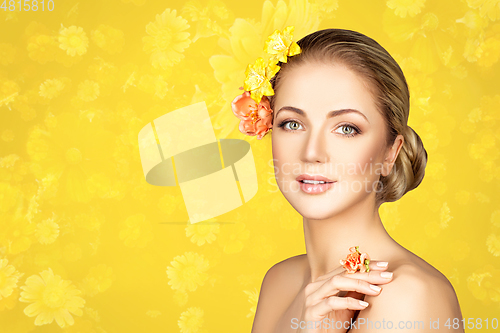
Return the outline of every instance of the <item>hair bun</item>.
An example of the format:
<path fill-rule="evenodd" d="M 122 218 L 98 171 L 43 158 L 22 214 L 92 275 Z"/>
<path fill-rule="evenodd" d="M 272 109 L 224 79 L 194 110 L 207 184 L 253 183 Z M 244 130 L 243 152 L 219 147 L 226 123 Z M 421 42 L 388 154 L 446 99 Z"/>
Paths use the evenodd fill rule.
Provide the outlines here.
<path fill-rule="evenodd" d="M 404 138 L 404 142 L 393 167 L 390 174 L 386 177 L 380 177 L 383 185 L 382 192 L 383 201 L 391 202 L 399 199 L 406 193 L 416 188 L 423 180 L 428 157 L 427 153 L 419 136 L 410 126 L 406 126 L 403 133 Z"/>

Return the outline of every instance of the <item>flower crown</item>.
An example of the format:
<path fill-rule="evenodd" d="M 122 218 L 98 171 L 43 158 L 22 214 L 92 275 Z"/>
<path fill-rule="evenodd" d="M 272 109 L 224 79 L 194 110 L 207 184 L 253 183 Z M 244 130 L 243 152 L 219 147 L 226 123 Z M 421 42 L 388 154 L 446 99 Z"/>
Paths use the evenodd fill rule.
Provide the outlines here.
<path fill-rule="evenodd" d="M 256 135 L 259 140 L 272 128 L 273 111 L 270 107 L 269 99 L 265 96 L 273 96 L 274 92 L 270 81 L 280 69 L 278 62 L 286 63 L 288 57 L 301 53 L 301 49 L 297 43 L 292 41 L 294 26 L 288 26 L 283 31 L 275 30 L 266 40 L 264 49 L 270 56 L 268 62 L 260 57 L 254 63 L 247 66 L 245 73 L 246 77 L 244 82 L 244 86 L 239 88 L 246 91 L 235 98 L 232 102 L 232 110 L 236 117 L 240 119 L 239 130 L 244 134 L 252 136 Z"/>

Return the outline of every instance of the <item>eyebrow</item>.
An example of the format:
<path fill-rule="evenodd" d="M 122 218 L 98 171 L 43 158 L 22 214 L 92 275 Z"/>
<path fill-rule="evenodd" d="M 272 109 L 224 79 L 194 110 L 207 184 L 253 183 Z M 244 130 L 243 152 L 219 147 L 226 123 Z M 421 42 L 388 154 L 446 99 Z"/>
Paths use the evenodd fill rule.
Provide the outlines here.
<path fill-rule="evenodd" d="M 369 121 L 365 115 L 361 112 L 359 110 L 353 109 L 339 109 L 341 110 L 337 110 L 331 111 L 327 114 L 326 119 L 342 115 L 348 113 L 356 113 L 360 115 L 365 118 L 368 123 L 369 123 Z M 305 112 L 302 110 L 298 108 L 290 106 L 283 106 L 276 114 L 276 118 L 282 110 L 286 110 L 294 112 L 302 116 L 307 117 Z"/>

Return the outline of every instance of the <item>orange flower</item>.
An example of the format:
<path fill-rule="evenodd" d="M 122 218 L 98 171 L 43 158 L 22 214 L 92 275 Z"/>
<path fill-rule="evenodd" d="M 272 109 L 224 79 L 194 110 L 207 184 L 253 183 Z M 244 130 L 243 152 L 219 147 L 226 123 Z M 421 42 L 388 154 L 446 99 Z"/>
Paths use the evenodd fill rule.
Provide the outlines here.
<path fill-rule="evenodd" d="M 259 105 L 251 98 L 251 94 L 249 91 L 245 91 L 244 93 L 236 97 L 231 104 L 233 112 L 240 120 L 239 129 L 243 134 L 254 136 L 256 135 L 259 140 L 272 128 L 273 111 L 270 107 L 270 103 L 267 97 L 263 95 Z"/>
<path fill-rule="evenodd" d="M 348 273 L 354 273 L 358 271 L 362 272 L 369 272 L 369 266 L 370 259 L 367 253 L 362 253 L 358 251 L 359 245 L 354 247 L 350 247 L 349 250 L 351 253 L 347 255 L 346 259 L 341 259 L 340 264 L 346 269 Z"/>

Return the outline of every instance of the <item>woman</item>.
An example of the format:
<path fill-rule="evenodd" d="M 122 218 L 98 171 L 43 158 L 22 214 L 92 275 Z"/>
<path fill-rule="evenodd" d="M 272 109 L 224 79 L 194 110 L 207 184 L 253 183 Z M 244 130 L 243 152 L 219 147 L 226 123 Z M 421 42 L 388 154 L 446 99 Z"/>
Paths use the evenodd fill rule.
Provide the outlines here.
<path fill-rule="evenodd" d="M 408 86 L 400 67 L 384 48 L 372 39 L 357 32 L 338 29 L 327 29 L 312 33 L 298 41 L 301 52 L 278 64 L 281 68 L 271 80 L 274 95 L 269 98 L 272 115 L 272 144 L 276 181 L 283 195 L 303 217 L 304 233 L 307 253 L 283 261 L 270 268 L 263 281 L 252 331 L 256 333 L 277 332 L 367 332 L 403 329 L 407 332 L 422 332 L 428 330 L 463 332 L 461 310 L 454 290 L 448 279 L 435 268 L 397 243 L 385 230 L 378 212 L 380 204 L 397 200 L 420 184 L 424 176 L 427 154 L 418 135 L 407 125 L 410 107 Z M 348 273 L 339 263 L 353 245 L 373 258 L 369 265 L 369 272 Z"/>

